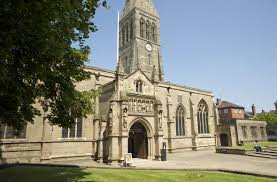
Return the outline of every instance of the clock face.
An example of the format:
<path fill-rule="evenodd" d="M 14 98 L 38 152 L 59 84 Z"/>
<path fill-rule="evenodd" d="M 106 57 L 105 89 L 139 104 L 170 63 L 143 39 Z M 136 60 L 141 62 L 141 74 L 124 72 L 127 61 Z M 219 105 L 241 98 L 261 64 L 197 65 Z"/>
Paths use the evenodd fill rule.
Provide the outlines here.
<path fill-rule="evenodd" d="M 146 44 L 146 47 L 147 51 L 151 52 L 152 50 L 152 46 L 150 44 Z"/>

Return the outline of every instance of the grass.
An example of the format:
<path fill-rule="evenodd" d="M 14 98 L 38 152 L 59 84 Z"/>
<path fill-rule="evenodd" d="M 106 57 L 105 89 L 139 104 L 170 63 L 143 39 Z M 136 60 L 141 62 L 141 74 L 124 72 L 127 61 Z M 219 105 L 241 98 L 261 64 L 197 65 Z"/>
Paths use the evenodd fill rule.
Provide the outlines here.
<path fill-rule="evenodd" d="M 266 141 L 264 142 L 258 142 L 258 145 L 262 147 L 277 147 L 277 142 L 274 142 Z M 249 144 L 245 144 L 243 147 L 246 149 L 253 149 L 253 143 L 247 143 Z"/>
<path fill-rule="evenodd" d="M 265 147 L 277 147 L 277 142 L 275 141 L 266 141 L 262 142 L 258 142 L 258 145 L 264 148 Z M 228 147 L 226 148 L 235 149 L 251 149 L 255 150 L 254 149 L 252 141 L 251 143 L 245 143 L 244 146 L 236 146 Z"/>
<path fill-rule="evenodd" d="M 39 182 L 130 182 L 162 182 L 179 182 L 183 181 L 194 182 L 203 182 L 201 181 L 210 182 L 253 182 L 270 182 L 277 181 L 276 179 L 258 177 L 242 175 L 216 172 L 183 171 L 178 171 L 136 170 L 103 169 L 91 169 L 69 168 L 41 167 L 36 167 L 18 166 L 0 170 L 0 177 L 1 181 L 6 182 L 32 182 L 30 181 Z"/>

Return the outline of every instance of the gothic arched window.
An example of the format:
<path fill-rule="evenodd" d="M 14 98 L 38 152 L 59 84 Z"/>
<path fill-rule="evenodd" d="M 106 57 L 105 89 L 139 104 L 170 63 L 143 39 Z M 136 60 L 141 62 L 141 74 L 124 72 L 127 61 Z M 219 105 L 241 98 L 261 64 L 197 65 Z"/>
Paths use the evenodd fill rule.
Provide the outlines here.
<path fill-rule="evenodd" d="M 144 29 L 145 25 L 145 21 L 142 17 L 140 20 L 140 37 L 144 38 L 144 31 L 145 27 Z"/>
<path fill-rule="evenodd" d="M 209 133 L 209 129 L 208 120 L 209 122 L 208 108 L 206 102 L 203 100 L 201 100 L 198 105 L 197 112 L 198 129 L 198 133 L 201 134 L 207 134 Z"/>
<path fill-rule="evenodd" d="M 143 82 L 141 80 L 137 80 L 136 83 L 136 92 L 141 93 L 142 93 L 142 88 Z"/>
<path fill-rule="evenodd" d="M 185 136 L 185 111 L 183 107 L 181 106 L 180 105 L 177 109 L 176 114 L 176 136 Z"/>
<path fill-rule="evenodd" d="M 146 39 L 149 40 L 150 40 L 150 24 L 148 20 L 147 19 L 146 26 Z"/>
<path fill-rule="evenodd" d="M 156 36 L 156 26 L 153 22 L 151 29 L 152 40 L 155 42 L 157 41 Z"/>

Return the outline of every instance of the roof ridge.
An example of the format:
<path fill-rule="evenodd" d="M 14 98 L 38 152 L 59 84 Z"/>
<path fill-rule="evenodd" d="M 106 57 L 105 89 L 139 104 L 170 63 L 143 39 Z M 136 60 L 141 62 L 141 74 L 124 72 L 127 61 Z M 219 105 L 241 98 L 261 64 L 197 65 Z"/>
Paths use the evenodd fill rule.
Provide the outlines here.
<path fill-rule="evenodd" d="M 218 108 L 225 108 L 230 107 L 239 108 L 243 108 L 244 110 L 245 107 L 238 105 L 228 101 L 224 100 L 223 102 L 222 100 L 218 106 Z"/>

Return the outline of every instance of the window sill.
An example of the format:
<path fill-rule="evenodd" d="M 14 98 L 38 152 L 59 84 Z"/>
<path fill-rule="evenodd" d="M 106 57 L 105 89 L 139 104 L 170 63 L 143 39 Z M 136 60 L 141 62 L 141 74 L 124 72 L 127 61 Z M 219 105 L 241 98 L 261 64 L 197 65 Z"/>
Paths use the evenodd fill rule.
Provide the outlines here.
<path fill-rule="evenodd" d="M 198 134 L 198 138 L 214 138 L 214 136 L 210 134 Z"/>
<path fill-rule="evenodd" d="M 70 141 L 76 142 L 81 141 L 85 141 L 88 139 L 84 138 L 58 138 L 59 141 L 72 142 Z"/>
<path fill-rule="evenodd" d="M 176 136 L 172 139 L 190 139 L 192 137 L 188 136 Z"/>

